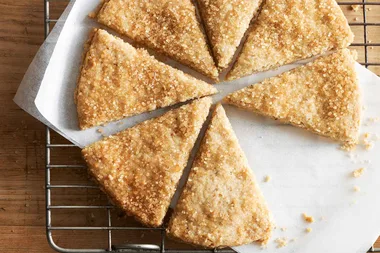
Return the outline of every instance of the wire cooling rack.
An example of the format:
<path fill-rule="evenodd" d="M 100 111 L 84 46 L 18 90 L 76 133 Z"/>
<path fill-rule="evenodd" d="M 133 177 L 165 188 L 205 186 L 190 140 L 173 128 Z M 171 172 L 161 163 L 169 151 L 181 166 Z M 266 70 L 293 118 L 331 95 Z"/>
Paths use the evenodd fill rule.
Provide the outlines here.
<path fill-rule="evenodd" d="M 74 144 L 68 144 L 63 140 L 56 141 L 53 137 L 55 133 L 46 127 L 46 230 L 48 242 L 55 251 L 62 252 L 173 252 L 181 253 L 190 252 L 211 252 L 234 253 L 232 249 L 216 250 L 197 249 L 167 241 L 164 228 L 146 228 L 133 221 L 119 222 L 128 219 L 120 219 L 115 208 L 107 201 L 105 196 L 99 191 L 97 186 L 93 184 L 86 178 L 77 184 L 72 184 L 78 181 L 74 176 L 86 174 L 86 166 L 81 164 L 70 164 L 72 159 L 69 154 L 75 153 L 78 158 L 79 151 Z M 375 48 L 380 50 L 380 43 L 373 43 L 369 39 L 369 30 L 376 29 L 380 38 L 380 23 L 370 19 L 368 13 L 372 8 L 376 8 L 375 12 L 380 14 L 380 0 L 373 0 L 369 2 L 364 0 L 360 2 L 338 2 L 344 8 L 352 8 L 355 22 L 349 19 L 352 29 L 358 28 L 363 30 L 363 38 L 355 41 L 351 46 L 359 51 L 359 62 L 379 75 L 380 71 L 380 53 L 372 60 L 370 51 Z M 56 23 L 59 16 L 52 18 L 53 5 L 58 2 L 67 4 L 70 0 L 44 0 L 44 12 L 45 38 L 49 33 L 51 28 Z M 64 161 L 54 162 L 54 157 L 66 157 Z M 369 252 L 380 252 L 380 248 L 372 246 Z M 64 200 L 62 203 L 56 204 L 55 195 Z M 84 199 L 86 204 L 77 204 Z M 57 184 L 53 178 L 60 178 Z M 65 178 L 62 173 L 70 176 Z M 54 177 L 54 173 L 59 174 Z"/>

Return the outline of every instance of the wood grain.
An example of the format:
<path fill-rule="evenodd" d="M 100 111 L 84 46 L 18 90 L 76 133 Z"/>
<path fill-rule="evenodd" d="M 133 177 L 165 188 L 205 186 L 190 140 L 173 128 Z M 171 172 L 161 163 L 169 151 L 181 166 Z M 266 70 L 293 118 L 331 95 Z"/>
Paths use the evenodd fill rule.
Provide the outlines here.
<path fill-rule="evenodd" d="M 45 127 L 37 121 L 17 107 L 12 100 L 26 70 L 44 39 L 44 33 L 43 20 L 44 16 L 42 0 L 0 0 L 0 147 L 0 252 L 26 252 L 31 253 L 54 252 L 47 243 L 45 232 L 44 157 Z M 53 210 L 53 225 L 62 226 L 100 226 L 105 225 L 106 210 Z M 90 231 L 83 233 L 58 231 L 53 233 L 56 243 L 63 247 L 107 247 L 106 236 L 103 232 Z M 53 193 L 53 205 L 82 204 L 107 204 L 107 198 L 97 190 L 55 189 Z M 52 172 L 52 183 L 91 184 L 84 169 L 57 169 Z M 115 243 L 141 242 L 148 243 L 158 243 L 158 232 L 128 233 L 114 232 L 113 237 Z M 79 151 L 75 148 L 54 150 L 52 154 L 52 164 L 63 164 L 69 162 L 73 164 L 83 164 Z M 116 226 L 130 224 L 138 225 L 134 220 L 121 218 L 120 211 L 112 210 L 112 223 Z M 350 22 L 363 22 L 362 11 L 354 12 L 350 6 L 342 7 Z M 53 1 L 51 5 L 51 18 L 58 18 L 67 3 L 63 1 Z M 380 27 L 368 27 L 368 39 L 373 43 L 380 43 Z M 380 7 L 371 7 L 367 17 L 369 22 L 380 22 Z M 369 57 L 370 62 L 380 61 L 380 47 L 367 48 L 370 52 Z M 363 43 L 363 27 L 352 27 L 356 35 L 355 42 Z M 68 143 L 61 137 L 53 133 L 52 138 L 53 143 Z M 363 47 L 356 47 L 359 52 L 359 61 L 364 61 L 364 52 Z M 168 241 L 168 247 L 189 247 Z M 380 74 L 380 67 L 369 68 Z"/>

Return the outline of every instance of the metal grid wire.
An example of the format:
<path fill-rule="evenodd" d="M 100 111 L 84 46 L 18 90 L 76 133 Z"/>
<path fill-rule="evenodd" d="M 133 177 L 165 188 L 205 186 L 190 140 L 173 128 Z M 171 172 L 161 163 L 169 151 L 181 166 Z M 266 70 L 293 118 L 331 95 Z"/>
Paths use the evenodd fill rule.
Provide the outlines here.
<path fill-rule="evenodd" d="M 52 164 L 51 160 L 53 152 L 57 152 L 58 149 L 73 149 L 77 147 L 72 144 L 66 144 L 52 143 L 51 131 L 47 126 L 46 131 L 46 230 L 48 241 L 52 248 L 59 252 L 156 252 L 175 252 L 179 253 L 192 252 L 215 252 L 230 253 L 235 252 L 231 249 L 217 250 L 206 250 L 202 249 L 198 250 L 190 249 L 169 249 L 165 247 L 166 237 L 164 228 L 149 228 L 134 226 L 112 226 L 111 211 L 114 207 L 110 204 L 106 205 L 85 205 L 81 206 L 75 205 L 52 205 L 52 189 L 97 189 L 97 186 L 89 185 L 52 184 L 51 179 L 51 174 L 54 169 L 85 169 L 86 167 L 82 165 L 56 164 Z M 52 210 L 77 210 L 79 209 L 89 210 L 100 209 L 107 210 L 106 226 L 56 226 L 52 225 Z M 95 231 L 106 231 L 108 244 L 106 249 L 84 249 L 64 248 L 59 246 L 53 237 L 53 231 L 76 231 L 79 238 L 83 231 Z M 369 26 L 380 27 L 380 22 L 367 22 L 367 6 L 380 6 L 380 2 L 369 2 L 362 0 L 362 2 L 339 2 L 339 4 L 348 6 L 357 5 L 362 7 L 362 14 L 363 22 L 350 23 L 351 26 L 359 26 L 363 27 L 364 35 L 362 43 L 355 43 L 351 46 L 358 47 L 364 47 L 364 60 L 361 64 L 368 68 L 370 66 L 380 66 L 380 62 L 370 62 L 368 56 L 368 48 L 373 47 L 380 46 L 380 43 L 372 43 L 367 40 L 367 31 Z M 145 231 L 155 231 L 160 233 L 160 242 L 156 244 L 134 244 L 114 245 L 112 239 L 114 231 L 128 231 L 132 232 Z M 59 1 L 68 3 L 71 0 L 44 0 L 44 9 L 45 17 L 44 21 L 45 29 L 45 37 L 47 37 L 50 31 L 50 26 L 56 23 L 57 19 L 50 18 L 50 3 Z M 370 252 L 380 252 L 380 248 L 371 247 Z"/>

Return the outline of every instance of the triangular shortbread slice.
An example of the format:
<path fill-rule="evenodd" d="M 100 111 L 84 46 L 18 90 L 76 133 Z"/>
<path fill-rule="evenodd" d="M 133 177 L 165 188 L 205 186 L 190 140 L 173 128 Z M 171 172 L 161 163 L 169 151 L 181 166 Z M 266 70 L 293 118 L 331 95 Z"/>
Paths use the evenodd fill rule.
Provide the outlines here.
<path fill-rule="evenodd" d="M 137 49 L 103 30 L 96 30 L 92 35 L 87 45 L 88 50 L 85 56 L 76 92 L 76 101 L 80 128 L 85 129 L 115 120 L 168 106 L 195 98 L 213 94 L 218 91 L 211 85 L 196 79 L 156 60 L 143 49 Z"/>
<path fill-rule="evenodd" d="M 197 18 L 195 7 L 191 0 L 156 0 L 152 1 L 142 0 L 106 0 L 102 5 L 97 15 L 97 20 L 101 23 L 132 39 L 141 44 L 157 51 L 174 59 L 183 64 L 188 66 L 213 79 L 218 80 L 218 71 L 209 50 L 206 40 L 205 35 Z"/>
<path fill-rule="evenodd" d="M 334 49 L 345 48 L 351 44 L 354 36 L 342 11 L 335 0 L 266 0 L 260 13 L 251 30 L 240 54 L 232 69 L 227 76 L 227 80 L 232 80 L 258 72 L 276 68 L 283 65 L 323 53 L 329 50 Z"/>
<path fill-rule="evenodd" d="M 205 26 L 218 67 L 223 69 L 227 67 L 231 61 L 233 56 L 243 37 L 252 19 L 259 9 L 262 0 L 232 0 L 228 1 L 222 0 L 216 0 L 212 1 L 208 0 L 198 0 L 201 15 L 202 15 Z"/>
<path fill-rule="evenodd" d="M 198 153 L 187 183 L 172 216 L 167 230 L 170 236 L 184 241 L 188 243 L 209 248 L 217 248 L 242 245 L 256 241 L 266 242 L 270 236 L 272 228 L 271 216 L 262 194 L 250 169 L 246 158 L 239 144 L 222 106 L 218 105 L 214 112 L 209 126 Z"/>
<path fill-rule="evenodd" d="M 361 109 L 360 93 L 355 68 L 355 60 L 349 49 L 344 49 L 329 55 L 321 57 L 314 61 L 305 65 L 284 73 L 278 76 L 267 79 L 260 83 L 252 85 L 241 90 L 231 94 L 224 99 L 224 102 L 242 108 L 289 123 L 316 133 L 342 142 L 351 145 L 357 142 L 360 123 Z"/>
<path fill-rule="evenodd" d="M 89 171 L 114 203 L 121 208 L 128 214 L 133 216 L 147 226 L 157 227 L 161 225 L 174 193 L 179 180 L 186 165 L 192 149 L 204 122 L 208 115 L 212 99 L 207 97 L 195 101 L 189 104 L 170 111 L 160 117 L 144 122 L 117 134 L 95 143 L 83 149 L 82 153 L 88 165 Z"/>

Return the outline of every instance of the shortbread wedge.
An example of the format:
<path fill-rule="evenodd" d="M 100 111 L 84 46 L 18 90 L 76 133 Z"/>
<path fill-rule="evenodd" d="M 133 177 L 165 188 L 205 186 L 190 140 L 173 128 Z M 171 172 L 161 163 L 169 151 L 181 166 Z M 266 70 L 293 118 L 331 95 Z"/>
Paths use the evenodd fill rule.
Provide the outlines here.
<path fill-rule="evenodd" d="M 96 180 L 114 203 L 128 214 L 133 216 L 142 223 L 148 226 L 156 227 L 161 225 L 183 171 L 187 163 L 192 149 L 204 122 L 208 115 L 212 100 L 208 97 L 193 101 L 189 104 L 170 111 L 160 117 L 146 121 L 122 132 L 104 139 L 89 146 L 82 150 L 83 156 L 88 165 L 89 172 Z"/>
<path fill-rule="evenodd" d="M 239 56 L 232 69 L 228 74 L 226 80 L 232 80 L 258 72 L 276 68 L 283 65 L 324 53 L 329 50 L 345 48 L 351 44 L 354 36 L 342 11 L 335 0 L 266 0 L 261 11 L 250 32 Z"/>
<path fill-rule="evenodd" d="M 227 67 L 231 61 L 234 54 L 251 22 L 252 18 L 256 15 L 261 4 L 262 0 L 228 0 L 230 1 L 222 0 L 198 0 L 199 7 L 212 48 L 215 59 L 219 68 L 223 69 Z"/>
<path fill-rule="evenodd" d="M 241 90 L 231 94 L 224 99 L 224 102 L 245 109 L 303 128 L 320 135 L 328 137 L 348 145 L 346 147 L 353 146 L 358 140 L 358 136 L 361 114 L 361 105 L 360 92 L 355 67 L 355 54 L 346 48 L 326 56 L 323 56 L 312 62 L 275 77 L 267 79 L 260 83 L 252 85 Z"/>
<path fill-rule="evenodd" d="M 266 203 L 253 174 L 250 169 L 246 158 L 240 146 L 222 106 L 217 105 L 195 161 L 187 183 L 171 218 L 167 231 L 170 236 L 188 243 L 209 248 L 219 248 L 242 245 L 256 241 L 267 242 L 271 234 L 272 226 L 272 219 Z"/>
<path fill-rule="evenodd" d="M 137 42 L 194 69 L 199 72 L 217 81 L 219 74 L 209 50 L 206 39 L 196 15 L 196 9 L 191 0 L 105 0 L 102 5 L 97 15 L 97 21 L 132 39 Z"/>
<path fill-rule="evenodd" d="M 196 79 L 180 71 L 158 61 L 143 49 L 137 49 L 122 40 L 111 35 L 103 30 L 95 30 L 86 46 L 87 51 L 85 55 L 76 91 L 76 102 L 80 128 L 85 129 L 130 116 L 153 110 L 189 100 L 213 94 L 218 91 L 211 85 Z"/>

